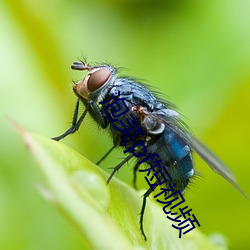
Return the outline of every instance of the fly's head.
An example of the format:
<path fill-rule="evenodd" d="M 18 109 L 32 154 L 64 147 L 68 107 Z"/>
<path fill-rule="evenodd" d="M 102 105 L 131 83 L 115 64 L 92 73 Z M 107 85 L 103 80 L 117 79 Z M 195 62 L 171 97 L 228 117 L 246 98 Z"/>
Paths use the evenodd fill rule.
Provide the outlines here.
<path fill-rule="evenodd" d="M 82 99 L 86 100 L 95 99 L 103 99 L 98 97 L 105 95 L 103 94 L 105 93 L 104 89 L 113 82 L 116 77 L 116 73 L 114 68 L 108 65 L 93 66 L 89 66 L 88 64 L 81 62 L 74 62 L 71 67 L 72 69 L 77 70 L 86 70 L 87 72 L 86 76 L 83 79 L 76 83 L 73 89 L 76 95 Z"/>

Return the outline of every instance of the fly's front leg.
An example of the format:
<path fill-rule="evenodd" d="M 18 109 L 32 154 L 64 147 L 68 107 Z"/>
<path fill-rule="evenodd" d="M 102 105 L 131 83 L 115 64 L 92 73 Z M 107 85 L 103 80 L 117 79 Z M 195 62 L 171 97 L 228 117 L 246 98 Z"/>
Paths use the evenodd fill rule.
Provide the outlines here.
<path fill-rule="evenodd" d="M 90 115 L 91 113 L 93 117 L 100 126 L 104 129 L 108 126 L 108 122 L 107 119 L 106 114 L 102 112 L 97 104 L 92 100 L 89 101 L 90 109 L 89 108 Z"/>
<path fill-rule="evenodd" d="M 89 105 L 86 106 L 86 108 L 80 117 L 78 121 L 77 122 L 78 117 L 79 107 L 79 98 L 76 103 L 71 127 L 64 133 L 62 135 L 52 138 L 54 140 L 58 141 L 62 139 L 70 134 L 71 134 L 77 131 L 79 128 L 82 122 L 88 111 L 89 107 Z"/>

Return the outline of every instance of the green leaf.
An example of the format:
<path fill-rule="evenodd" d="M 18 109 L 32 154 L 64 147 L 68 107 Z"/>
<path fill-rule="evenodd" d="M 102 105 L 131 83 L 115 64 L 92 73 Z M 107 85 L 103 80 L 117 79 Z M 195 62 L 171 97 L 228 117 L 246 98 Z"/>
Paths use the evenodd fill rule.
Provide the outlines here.
<path fill-rule="evenodd" d="M 30 153 L 37 163 L 39 169 L 43 175 L 46 187 L 40 185 L 39 190 L 47 200 L 53 204 L 81 233 L 84 240 L 83 249 L 102 249 L 113 250 L 146 249 L 225 249 L 225 245 L 217 246 L 210 242 L 206 236 L 201 233 L 198 229 L 193 230 L 179 239 L 178 234 L 179 232 L 172 227 L 170 221 L 166 219 L 160 206 L 148 199 L 144 220 L 144 227 L 148 240 L 145 242 L 139 229 L 139 213 L 141 208 L 142 196 L 143 192 L 138 192 L 114 177 L 108 187 L 106 184 L 108 174 L 85 158 L 74 150 L 58 142 L 33 134 L 24 131 L 19 128 L 25 143 Z"/>

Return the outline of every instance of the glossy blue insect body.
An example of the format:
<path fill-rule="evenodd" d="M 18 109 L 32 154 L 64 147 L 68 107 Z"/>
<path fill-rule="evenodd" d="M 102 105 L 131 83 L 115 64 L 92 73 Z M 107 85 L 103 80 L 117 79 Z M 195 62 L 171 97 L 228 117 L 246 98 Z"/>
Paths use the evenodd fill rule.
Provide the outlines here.
<path fill-rule="evenodd" d="M 133 157 L 130 148 L 138 143 L 143 142 L 143 145 L 134 148 L 135 153 L 138 155 L 134 169 L 134 185 L 136 180 L 136 171 L 141 171 L 141 163 L 145 162 L 145 159 L 151 157 L 152 162 L 157 162 L 156 153 L 161 161 L 161 165 L 165 166 L 171 178 L 167 174 L 163 177 L 169 180 L 168 182 L 173 184 L 174 188 L 170 194 L 178 190 L 183 194 L 195 173 L 192 155 L 193 150 L 215 171 L 227 180 L 238 190 L 244 195 L 243 191 L 239 187 L 235 182 L 235 178 L 229 169 L 205 146 L 190 133 L 181 119 L 179 113 L 175 110 L 175 106 L 169 102 L 160 98 L 152 91 L 147 86 L 126 77 L 118 77 L 115 68 L 107 64 L 102 65 L 90 66 L 83 62 L 73 62 L 72 69 L 78 70 L 87 70 L 86 76 L 75 85 L 73 89 L 78 98 L 71 127 L 65 133 L 52 139 L 59 140 L 72 133 L 78 130 L 86 114 L 89 113 L 99 126 L 103 129 L 107 129 L 112 136 L 114 145 L 109 151 L 98 163 L 99 163 L 116 147 L 122 147 L 130 153 L 120 164 L 115 167 L 107 182 L 109 182 L 117 170 Z M 116 120 L 113 113 L 106 108 L 117 98 L 120 98 L 129 110 Z M 141 230 L 145 240 L 146 238 L 143 228 L 143 216 L 146 204 L 146 199 L 152 191 L 150 187 L 143 197 L 143 203 L 141 212 L 140 223 Z M 136 119 L 137 123 L 141 129 L 137 128 L 140 133 L 134 134 L 128 125 L 121 125 L 121 120 L 125 120 L 131 124 L 135 123 L 131 115 Z M 86 109 L 78 119 L 79 103 L 82 102 Z M 124 129 L 130 132 L 124 137 Z M 156 165 L 154 169 L 156 173 L 160 169 Z M 147 152 L 142 154 L 146 146 Z M 113 118 L 113 123 L 109 120 Z M 146 161 L 146 167 L 149 165 Z"/>

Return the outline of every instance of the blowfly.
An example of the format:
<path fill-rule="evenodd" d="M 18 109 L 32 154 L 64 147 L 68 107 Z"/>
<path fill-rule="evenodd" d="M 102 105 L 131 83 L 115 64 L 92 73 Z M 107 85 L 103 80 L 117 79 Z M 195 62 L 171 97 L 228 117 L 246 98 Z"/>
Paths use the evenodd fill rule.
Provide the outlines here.
<path fill-rule="evenodd" d="M 168 101 L 158 97 L 148 86 L 139 82 L 132 78 L 118 76 L 118 70 L 108 64 L 95 65 L 91 66 L 84 62 L 79 61 L 72 64 L 71 69 L 86 71 L 86 76 L 73 86 L 73 90 L 77 97 L 75 109 L 71 127 L 63 134 L 52 139 L 58 141 L 78 130 L 87 113 L 89 113 L 96 123 L 103 129 L 107 129 L 113 138 L 113 146 L 107 153 L 98 163 L 100 163 L 115 147 L 122 147 L 129 152 L 128 156 L 118 165 L 113 170 L 107 182 L 108 183 L 116 172 L 128 161 L 136 156 L 136 163 L 134 167 L 134 184 L 135 186 L 136 173 L 140 168 L 140 164 L 147 166 L 146 158 L 150 158 L 154 160 L 154 155 L 158 155 L 161 160 L 161 165 L 165 166 L 171 177 L 165 176 L 175 188 L 168 193 L 172 193 L 178 190 L 183 194 L 195 173 L 194 164 L 192 156 L 192 151 L 196 152 L 211 168 L 234 186 L 239 191 L 245 196 L 243 192 L 237 184 L 234 176 L 224 163 L 219 159 L 202 143 L 191 134 L 182 120 L 174 105 Z M 123 101 L 129 112 L 123 112 L 119 119 L 115 119 L 114 114 L 107 107 L 113 103 L 118 98 Z M 146 204 L 146 198 L 152 193 L 152 188 L 149 188 L 143 196 L 143 202 L 140 217 L 140 228 L 145 239 L 147 239 L 143 229 L 143 216 Z M 135 125 L 135 121 L 139 126 L 133 129 L 123 122 L 121 125 L 121 120 L 129 123 Z M 79 106 L 81 102 L 85 107 L 84 111 L 79 117 Z M 132 153 L 130 149 L 132 145 L 137 145 Z M 154 171 L 159 170 L 156 165 Z M 147 152 L 143 154 L 146 146 Z M 127 131 L 125 136 L 123 131 Z"/>

